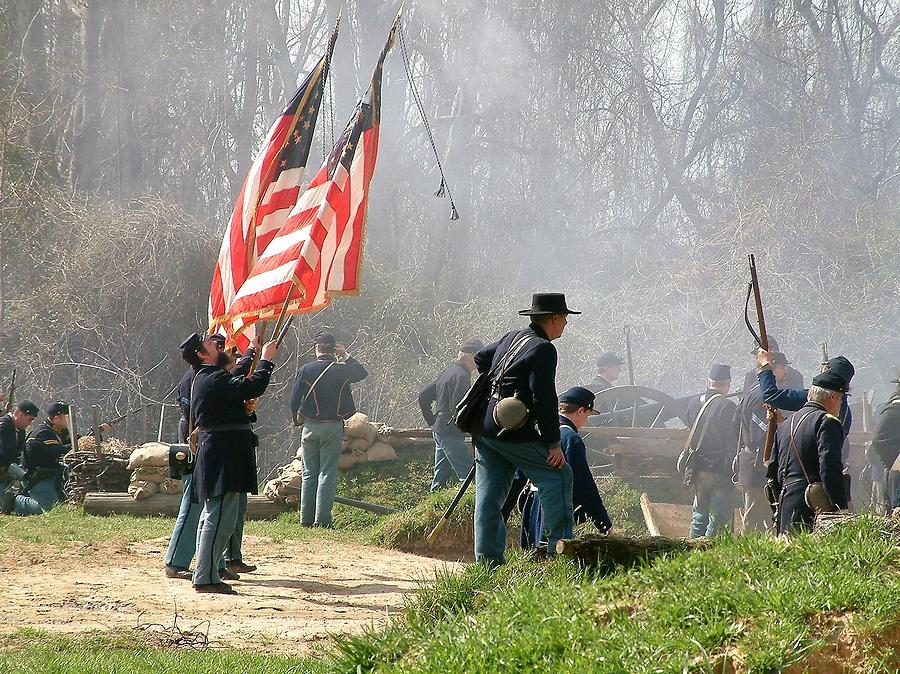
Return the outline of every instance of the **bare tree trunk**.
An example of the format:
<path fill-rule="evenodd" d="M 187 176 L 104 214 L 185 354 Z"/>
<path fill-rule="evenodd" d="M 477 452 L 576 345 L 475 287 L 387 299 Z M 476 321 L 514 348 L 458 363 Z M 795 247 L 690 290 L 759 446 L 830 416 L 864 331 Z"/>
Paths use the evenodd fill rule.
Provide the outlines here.
<path fill-rule="evenodd" d="M 104 5 L 103 0 L 87 0 L 82 23 L 82 61 L 83 77 L 80 107 L 74 138 L 74 155 L 72 179 L 75 186 L 87 193 L 96 192 L 100 185 L 101 170 L 99 165 L 102 136 L 100 125 L 101 116 L 102 90 L 100 79 L 100 38 L 103 21 Z"/>
<path fill-rule="evenodd" d="M 28 135 L 29 143 L 40 155 L 53 151 L 55 144 L 53 136 L 52 114 L 53 108 L 47 55 L 50 51 L 46 27 L 46 19 L 43 0 L 27 0 L 18 5 L 20 22 L 25 32 L 22 45 L 22 52 L 24 72 L 23 85 L 23 93 L 31 112 Z M 49 161 L 46 166 L 55 174 L 55 168 L 53 162 Z"/>

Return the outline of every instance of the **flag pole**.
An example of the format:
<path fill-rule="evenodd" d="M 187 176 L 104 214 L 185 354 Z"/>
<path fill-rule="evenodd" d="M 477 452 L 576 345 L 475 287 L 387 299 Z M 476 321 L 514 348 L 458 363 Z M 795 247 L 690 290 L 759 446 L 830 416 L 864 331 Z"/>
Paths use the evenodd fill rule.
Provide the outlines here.
<path fill-rule="evenodd" d="M 258 346 L 255 350 L 252 363 L 247 376 L 252 375 L 255 370 L 260 358 L 266 330 L 269 320 L 264 320 L 257 338 Z M 288 290 L 287 295 L 281 309 L 273 334 L 277 337 L 281 331 L 286 317 L 286 313 L 291 297 L 291 292 L 296 286 L 292 280 L 291 286 Z"/>

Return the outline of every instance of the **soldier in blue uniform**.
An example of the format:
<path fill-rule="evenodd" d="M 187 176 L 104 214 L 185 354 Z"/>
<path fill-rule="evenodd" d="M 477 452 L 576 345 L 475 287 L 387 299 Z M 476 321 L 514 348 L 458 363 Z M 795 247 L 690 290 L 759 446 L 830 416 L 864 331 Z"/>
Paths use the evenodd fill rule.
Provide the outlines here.
<path fill-rule="evenodd" d="M 587 424 L 589 416 L 595 413 L 593 409 L 595 394 L 585 387 L 572 387 L 559 397 L 559 419 L 561 448 L 573 475 L 573 488 L 572 499 L 575 524 L 579 524 L 590 521 L 603 534 L 609 534 L 614 526 L 606 509 L 587 461 L 585 444 L 578 432 Z M 545 534 L 540 492 L 530 484 L 524 495 L 522 506 L 522 527 L 520 533 L 520 544 L 523 549 L 542 548 L 548 544 Z"/>
<path fill-rule="evenodd" d="M 301 367 L 296 376 L 291 399 L 291 410 L 294 418 L 302 417 L 301 451 L 303 459 L 300 514 L 302 526 L 332 527 L 332 510 L 337 486 L 338 464 L 342 449 L 345 420 L 357 412 L 350 384 L 362 381 L 368 374 L 364 366 L 353 358 L 331 333 L 323 332 L 315 337 L 316 360 Z"/>
<path fill-rule="evenodd" d="M 749 387 L 744 389 L 742 400 L 737 412 L 740 423 L 740 444 L 734 468 L 737 485 L 742 494 L 743 505 L 741 513 L 742 531 L 769 531 L 772 527 L 772 513 L 765 495 L 766 469 L 762 457 L 767 427 L 767 417 L 755 369 Z M 791 378 L 788 371 L 788 360 L 782 352 L 770 351 L 771 367 L 777 387 L 788 388 L 788 382 Z"/>
<path fill-rule="evenodd" d="M 196 551 L 198 526 L 204 505 L 192 499 L 193 464 L 185 460 L 170 467 L 170 477 L 183 480 L 182 499 L 165 557 L 164 570 L 167 577 L 192 581 L 193 574 L 189 567 Z M 219 565 L 219 575 L 221 580 L 239 580 L 239 573 L 247 573 L 257 570 L 255 566 L 248 565 L 243 562 L 241 551 L 244 517 L 246 513 L 247 493 L 240 493 L 237 522 Z M 191 389 L 196 371 L 195 367 L 190 367 L 179 384 L 178 397 L 182 415 L 179 425 L 179 442 L 188 443 L 191 396 Z M 224 350 L 225 338 L 218 333 L 208 336 L 220 354 L 219 363 L 235 375 L 245 375 L 250 369 L 256 351 L 252 345 L 243 357 L 235 364 Z M 249 420 L 255 422 L 255 413 Z"/>
<path fill-rule="evenodd" d="M 277 349 L 276 342 L 272 341 L 264 345 L 258 367 L 251 376 L 235 375 L 223 368 L 221 356 L 214 341 L 194 334 L 181 345 L 183 356 L 188 363 L 197 367 L 191 402 L 191 413 L 195 427 L 199 432 L 199 445 L 191 488 L 194 498 L 204 504 L 199 531 L 193 586 L 199 592 L 236 593 L 231 586 L 221 581 L 218 571 L 218 561 L 223 554 L 236 525 L 241 493 L 257 493 L 257 476 L 255 451 L 257 440 L 247 416 L 245 401 L 259 397 L 265 390 L 269 382 Z"/>
<path fill-rule="evenodd" d="M 433 477 L 430 491 L 434 492 L 447 486 L 455 472 L 459 481 L 465 480 L 473 464 L 472 453 L 466 443 L 464 435 L 452 421 L 456 407 L 471 385 L 471 374 L 475 368 L 474 354 L 484 346 L 480 339 L 472 338 L 460 345 L 458 360 L 445 370 L 438 377 L 421 391 L 418 398 L 423 417 L 432 429 L 435 445 L 435 457 Z"/>
<path fill-rule="evenodd" d="M 848 495 L 844 479 L 841 452 L 845 436 L 838 416 L 850 383 L 834 368 L 816 375 L 809 390 L 807 403 L 782 423 L 777 432 L 771 460 L 767 468 L 767 477 L 773 494 L 777 495 L 777 532 L 782 535 L 813 527 L 817 503 L 823 502 L 822 494 L 827 497 L 826 510 L 847 509 Z"/>
<path fill-rule="evenodd" d="M 191 396 L 191 389 L 197 370 L 193 367 L 188 367 L 179 383 L 177 390 L 178 402 L 181 415 L 178 430 L 179 434 L 178 443 L 188 443 Z M 213 342 L 220 353 L 224 353 L 226 341 L 224 336 L 216 333 L 207 337 Z M 245 375 L 246 371 L 238 373 Z M 249 369 L 249 364 L 248 362 L 247 372 Z"/>
<path fill-rule="evenodd" d="M 730 366 L 723 364 L 713 364 L 710 369 L 706 392 L 688 400 L 686 416 L 691 429 L 689 437 L 692 451 L 692 464 L 685 475 L 685 480 L 694 490 L 693 511 L 689 537 L 694 538 L 702 536 L 712 537 L 728 531 L 732 522 L 736 495 L 731 479 L 731 463 L 736 448 L 739 422 L 736 418 L 736 405 L 725 397 L 730 390 L 731 380 Z"/>
<path fill-rule="evenodd" d="M 760 350 L 757 355 L 758 371 L 758 381 L 760 386 L 761 396 L 764 403 L 780 410 L 796 411 L 800 409 L 807 403 L 808 389 L 778 388 L 772 368 L 772 356 L 770 352 Z M 827 361 L 824 371 L 833 371 L 849 385 L 855 371 L 849 360 L 842 356 L 838 356 Z M 845 397 L 843 399 L 838 416 L 843 426 L 845 439 L 849 434 L 852 422 L 852 415 Z"/>
<path fill-rule="evenodd" d="M 42 510 L 35 500 L 25 495 L 17 494 L 15 484 L 26 476 L 20 464 L 26 440 L 26 430 L 39 414 L 39 408 L 31 401 L 21 400 L 14 410 L 0 417 L 0 500 L 0 512 L 13 513 L 18 515 L 39 514 Z"/>
<path fill-rule="evenodd" d="M 61 463 L 61 458 L 72 449 L 72 445 L 69 428 L 69 404 L 61 402 L 51 404 L 46 410 L 47 418 L 29 433 L 23 453 L 23 467 L 29 474 L 28 479 L 32 484 L 28 494 L 38 502 L 42 511 L 46 512 L 58 503 L 65 500 L 62 482 L 64 467 Z"/>
<path fill-rule="evenodd" d="M 781 353 L 784 358 L 784 374 L 779 383 L 779 387 L 794 389 L 804 389 L 804 379 L 802 373 L 791 366 L 784 353 Z M 758 384 L 758 369 L 755 367 L 746 372 L 742 390 L 745 393 Z M 772 335 L 768 335 L 768 344 L 770 353 L 780 352 L 777 341 Z M 760 350 L 757 345 L 749 354 L 755 358 L 758 354 Z"/>
<path fill-rule="evenodd" d="M 900 455 L 900 375 L 895 379 L 891 380 L 897 387 L 881 411 L 871 444 L 871 451 L 878 457 L 886 475 L 884 480 L 886 488 L 885 499 L 889 508 L 895 508 L 900 507 L 900 471 L 891 470 Z"/>
<path fill-rule="evenodd" d="M 598 356 L 596 360 L 596 365 L 597 371 L 593 380 L 584 387 L 596 394 L 606 389 L 611 388 L 619 377 L 621 373 L 624 362 L 617 354 L 607 351 Z"/>
<path fill-rule="evenodd" d="M 510 332 L 474 355 L 477 368 L 481 373 L 491 373 L 496 389 L 489 399 L 481 430 L 475 438 L 476 458 L 475 559 L 493 566 L 503 564 L 506 539 L 506 525 L 501 512 L 517 467 L 541 491 L 544 523 L 548 536 L 548 548 L 552 554 L 559 539 L 571 537 L 573 524 L 572 488 L 573 476 L 561 448 L 558 415 L 558 399 L 555 387 L 557 353 L 552 341 L 563 335 L 568 315 L 580 313 L 569 309 L 562 293 L 535 293 L 532 298 L 532 307 L 518 313 L 532 320 L 527 328 Z"/>

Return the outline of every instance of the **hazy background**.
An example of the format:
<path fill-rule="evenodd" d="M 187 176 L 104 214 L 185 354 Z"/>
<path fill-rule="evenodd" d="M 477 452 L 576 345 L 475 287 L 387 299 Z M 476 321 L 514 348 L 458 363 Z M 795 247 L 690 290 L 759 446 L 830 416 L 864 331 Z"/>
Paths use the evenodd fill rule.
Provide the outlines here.
<path fill-rule="evenodd" d="M 372 185 L 361 293 L 296 323 L 269 399 L 262 404 L 263 464 L 268 467 L 293 452 L 285 393 L 315 331 L 333 328 L 372 372 L 356 395 L 360 409 L 391 425 L 421 425 L 414 394 L 455 356 L 457 343 L 473 334 L 488 340 L 520 322 L 516 314 L 537 290 L 564 290 L 571 306 L 583 311 L 560 341 L 559 387 L 590 380 L 593 358 L 605 348 L 624 353 L 623 325 L 631 326 L 637 381 L 678 396 L 701 390 L 710 362 L 732 363 L 737 384 L 750 366 L 751 340 L 742 319 L 748 252 L 756 253 L 770 330 L 809 382 L 822 341 L 857 364 L 856 390 L 876 388 L 876 401 L 886 397 L 891 365 L 900 364 L 900 256 L 900 4 L 897 0 L 576 2 L 524 0 L 407 0 L 404 24 L 414 74 L 461 218 L 451 222 L 447 201 L 433 197 L 440 180 L 397 48 L 387 60 L 379 159 Z M 106 416 L 152 402 L 148 420 L 137 418 L 127 433 L 156 425 L 160 407 L 184 369 L 176 347 L 185 335 L 204 326 L 209 285 L 220 238 L 245 172 L 275 114 L 320 54 L 341 3 L 330 0 L 2 0 L 0 18 L 0 383 L 18 366 L 21 398 L 75 400 L 81 409 L 100 403 Z M 399 3 L 347 2 L 309 173 L 340 132 L 369 76 Z M 166 434 L 171 434 L 177 414 L 170 410 Z"/>

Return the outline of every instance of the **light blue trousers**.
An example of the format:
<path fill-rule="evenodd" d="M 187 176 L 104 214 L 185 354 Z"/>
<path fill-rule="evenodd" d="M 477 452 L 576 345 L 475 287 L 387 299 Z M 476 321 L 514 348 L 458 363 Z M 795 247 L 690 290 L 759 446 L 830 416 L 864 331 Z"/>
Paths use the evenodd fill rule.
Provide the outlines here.
<path fill-rule="evenodd" d="M 521 443 L 509 442 L 493 438 L 477 437 L 476 442 L 476 502 L 474 519 L 476 560 L 495 566 L 505 563 L 504 553 L 507 535 L 506 524 L 502 516 L 501 509 L 509 491 L 516 468 L 520 468 L 527 478 L 538 487 L 540 492 L 549 552 L 555 553 L 557 540 L 571 538 L 573 533 L 573 473 L 568 463 L 561 469 L 550 468 L 546 463 L 548 449 L 546 444 L 538 441 Z"/>
<path fill-rule="evenodd" d="M 731 527 L 734 513 L 735 493 L 731 480 L 728 476 L 719 476 L 704 472 L 700 472 L 697 477 L 697 482 L 694 488 L 695 494 L 689 538 L 695 538 L 703 536 L 712 537 L 727 532 Z"/>
<path fill-rule="evenodd" d="M 50 478 L 40 481 L 35 484 L 30 491 L 29 495 L 34 501 L 38 503 L 42 512 L 46 512 L 59 503 L 65 500 L 65 496 L 59 487 L 59 482 L 57 478 Z"/>
<path fill-rule="evenodd" d="M 248 493 L 240 493 L 239 497 L 237 519 L 235 524 L 234 531 L 228 541 L 224 554 L 223 566 L 225 561 L 234 562 L 239 562 L 243 560 L 241 547 L 242 543 L 245 519 L 248 506 Z"/>
<path fill-rule="evenodd" d="M 342 421 L 328 422 L 318 422 L 306 420 L 303 427 L 301 438 L 301 446 L 303 463 L 301 493 L 301 524 L 309 525 L 330 526 L 332 522 L 332 510 L 337 486 L 338 472 L 338 464 L 342 448 L 344 426 Z"/>
<path fill-rule="evenodd" d="M 193 576 L 193 585 L 213 584 L 221 582 L 219 574 L 219 563 L 230 538 L 234 532 L 239 506 L 240 496 L 239 492 L 227 492 L 222 495 L 205 500 L 197 535 L 196 561 Z"/>
<path fill-rule="evenodd" d="M 465 480 L 473 464 L 472 453 L 465 440 L 465 436 L 457 432 L 440 432 L 433 429 L 433 435 L 435 442 L 435 457 L 433 479 L 430 489 L 433 492 L 445 487 L 452 481 L 453 473 L 455 473 L 459 481 Z"/>
<path fill-rule="evenodd" d="M 178 513 L 165 557 L 165 564 L 176 568 L 185 569 L 189 568 L 196 551 L 198 528 L 204 505 L 192 501 L 191 496 L 192 472 L 183 476 L 184 489 Z M 241 561 L 241 541 L 243 533 L 243 520 L 247 507 L 247 494 L 242 493 L 239 500 L 238 517 L 234 532 L 228 542 L 224 558 L 220 559 L 218 566 L 219 570 L 225 569 L 225 561 Z"/>
<path fill-rule="evenodd" d="M 17 495 L 14 498 L 13 510 L 11 514 L 22 516 L 42 514 L 43 510 L 37 500 L 29 496 Z M 4 495 L 9 485 L 8 481 L 0 480 L 0 498 Z"/>

